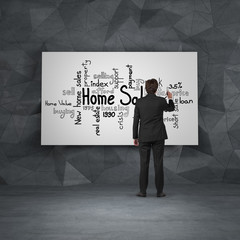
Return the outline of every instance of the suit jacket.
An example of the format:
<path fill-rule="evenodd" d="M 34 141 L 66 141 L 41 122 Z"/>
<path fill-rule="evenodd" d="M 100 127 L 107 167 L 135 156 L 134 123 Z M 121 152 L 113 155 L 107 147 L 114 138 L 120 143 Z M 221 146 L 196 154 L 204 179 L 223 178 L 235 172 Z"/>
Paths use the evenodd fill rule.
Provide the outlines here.
<path fill-rule="evenodd" d="M 174 104 L 172 100 L 169 100 L 169 103 L 167 103 L 166 99 L 162 97 L 159 97 L 154 94 L 149 94 L 144 97 L 137 100 L 136 103 L 134 112 L 133 131 L 133 139 L 137 139 L 141 142 L 147 142 L 156 141 L 168 138 L 164 122 L 163 121 L 163 111 L 174 111 Z M 139 121 L 140 123 L 140 129 L 139 126 Z"/>

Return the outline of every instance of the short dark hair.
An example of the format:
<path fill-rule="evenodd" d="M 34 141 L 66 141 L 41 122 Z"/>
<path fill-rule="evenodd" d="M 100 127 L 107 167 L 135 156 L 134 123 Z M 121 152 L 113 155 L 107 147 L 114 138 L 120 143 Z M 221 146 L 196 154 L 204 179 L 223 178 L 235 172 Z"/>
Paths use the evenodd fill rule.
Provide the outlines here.
<path fill-rule="evenodd" d="M 147 93 L 153 94 L 157 91 L 158 87 L 158 83 L 156 79 L 150 79 L 146 81 L 145 86 Z"/>

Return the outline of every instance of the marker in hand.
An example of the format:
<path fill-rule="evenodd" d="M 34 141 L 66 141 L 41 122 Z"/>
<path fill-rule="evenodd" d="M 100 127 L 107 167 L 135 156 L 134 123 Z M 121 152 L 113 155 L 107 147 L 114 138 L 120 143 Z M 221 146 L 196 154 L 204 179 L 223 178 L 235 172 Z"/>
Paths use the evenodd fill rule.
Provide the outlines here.
<path fill-rule="evenodd" d="M 168 96 L 169 89 L 170 88 L 166 87 L 166 96 Z"/>
<path fill-rule="evenodd" d="M 173 93 L 169 92 L 169 88 L 167 86 L 166 90 L 166 94 L 168 98 L 168 99 L 172 99 L 172 94 Z"/>

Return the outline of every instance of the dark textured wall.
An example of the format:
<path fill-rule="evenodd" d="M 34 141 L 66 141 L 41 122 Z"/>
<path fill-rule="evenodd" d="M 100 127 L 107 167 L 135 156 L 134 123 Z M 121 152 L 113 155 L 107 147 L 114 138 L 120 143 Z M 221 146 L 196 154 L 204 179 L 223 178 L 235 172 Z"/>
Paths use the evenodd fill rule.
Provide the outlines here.
<path fill-rule="evenodd" d="M 181 0 L 175 1 L 129 0 L 27 0 L 0 0 L 0 184 L 25 185 L 70 185 L 94 182 L 99 183 L 138 183 L 139 164 L 138 149 L 133 147 L 103 146 L 99 147 L 85 146 L 40 146 L 41 92 L 41 51 L 198 51 L 199 120 L 199 146 L 168 146 L 165 152 L 165 182 L 182 183 L 223 182 L 240 182 L 240 48 L 240 4 L 238 0 Z M 151 176 L 153 171 L 151 166 Z"/>

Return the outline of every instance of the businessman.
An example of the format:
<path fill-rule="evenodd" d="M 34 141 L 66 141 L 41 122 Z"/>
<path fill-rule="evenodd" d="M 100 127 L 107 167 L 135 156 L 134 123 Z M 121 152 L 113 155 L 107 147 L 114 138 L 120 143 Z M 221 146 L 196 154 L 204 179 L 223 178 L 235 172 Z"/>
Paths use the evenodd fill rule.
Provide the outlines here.
<path fill-rule="evenodd" d="M 169 100 L 168 104 L 165 98 L 156 96 L 156 92 L 158 88 L 158 83 L 156 79 L 151 79 L 146 81 L 145 86 L 147 94 L 146 96 L 139 99 L 136 102 L 134 113 L 133 130 L 133 137 L 135 146 L 139 146 L 140 160 L 140 170 L 139 183 L 140 191 L 136 196 L 143 197 L 147 197 L 148 176 L 150 156 L 151 148 L 153 152 L 155 175 L 155 184 L 157 191 L 157 197 L 164 197 L 167 195 L 163 192 L 164 182 L 163 159 L 165 139 L 167 139 L 167 134 L 165 126 L 163 120 L 163 111 L 174 111 L 174 104 L 172 98 L 172 93 L 167 92 L 167 96 Z"/>

